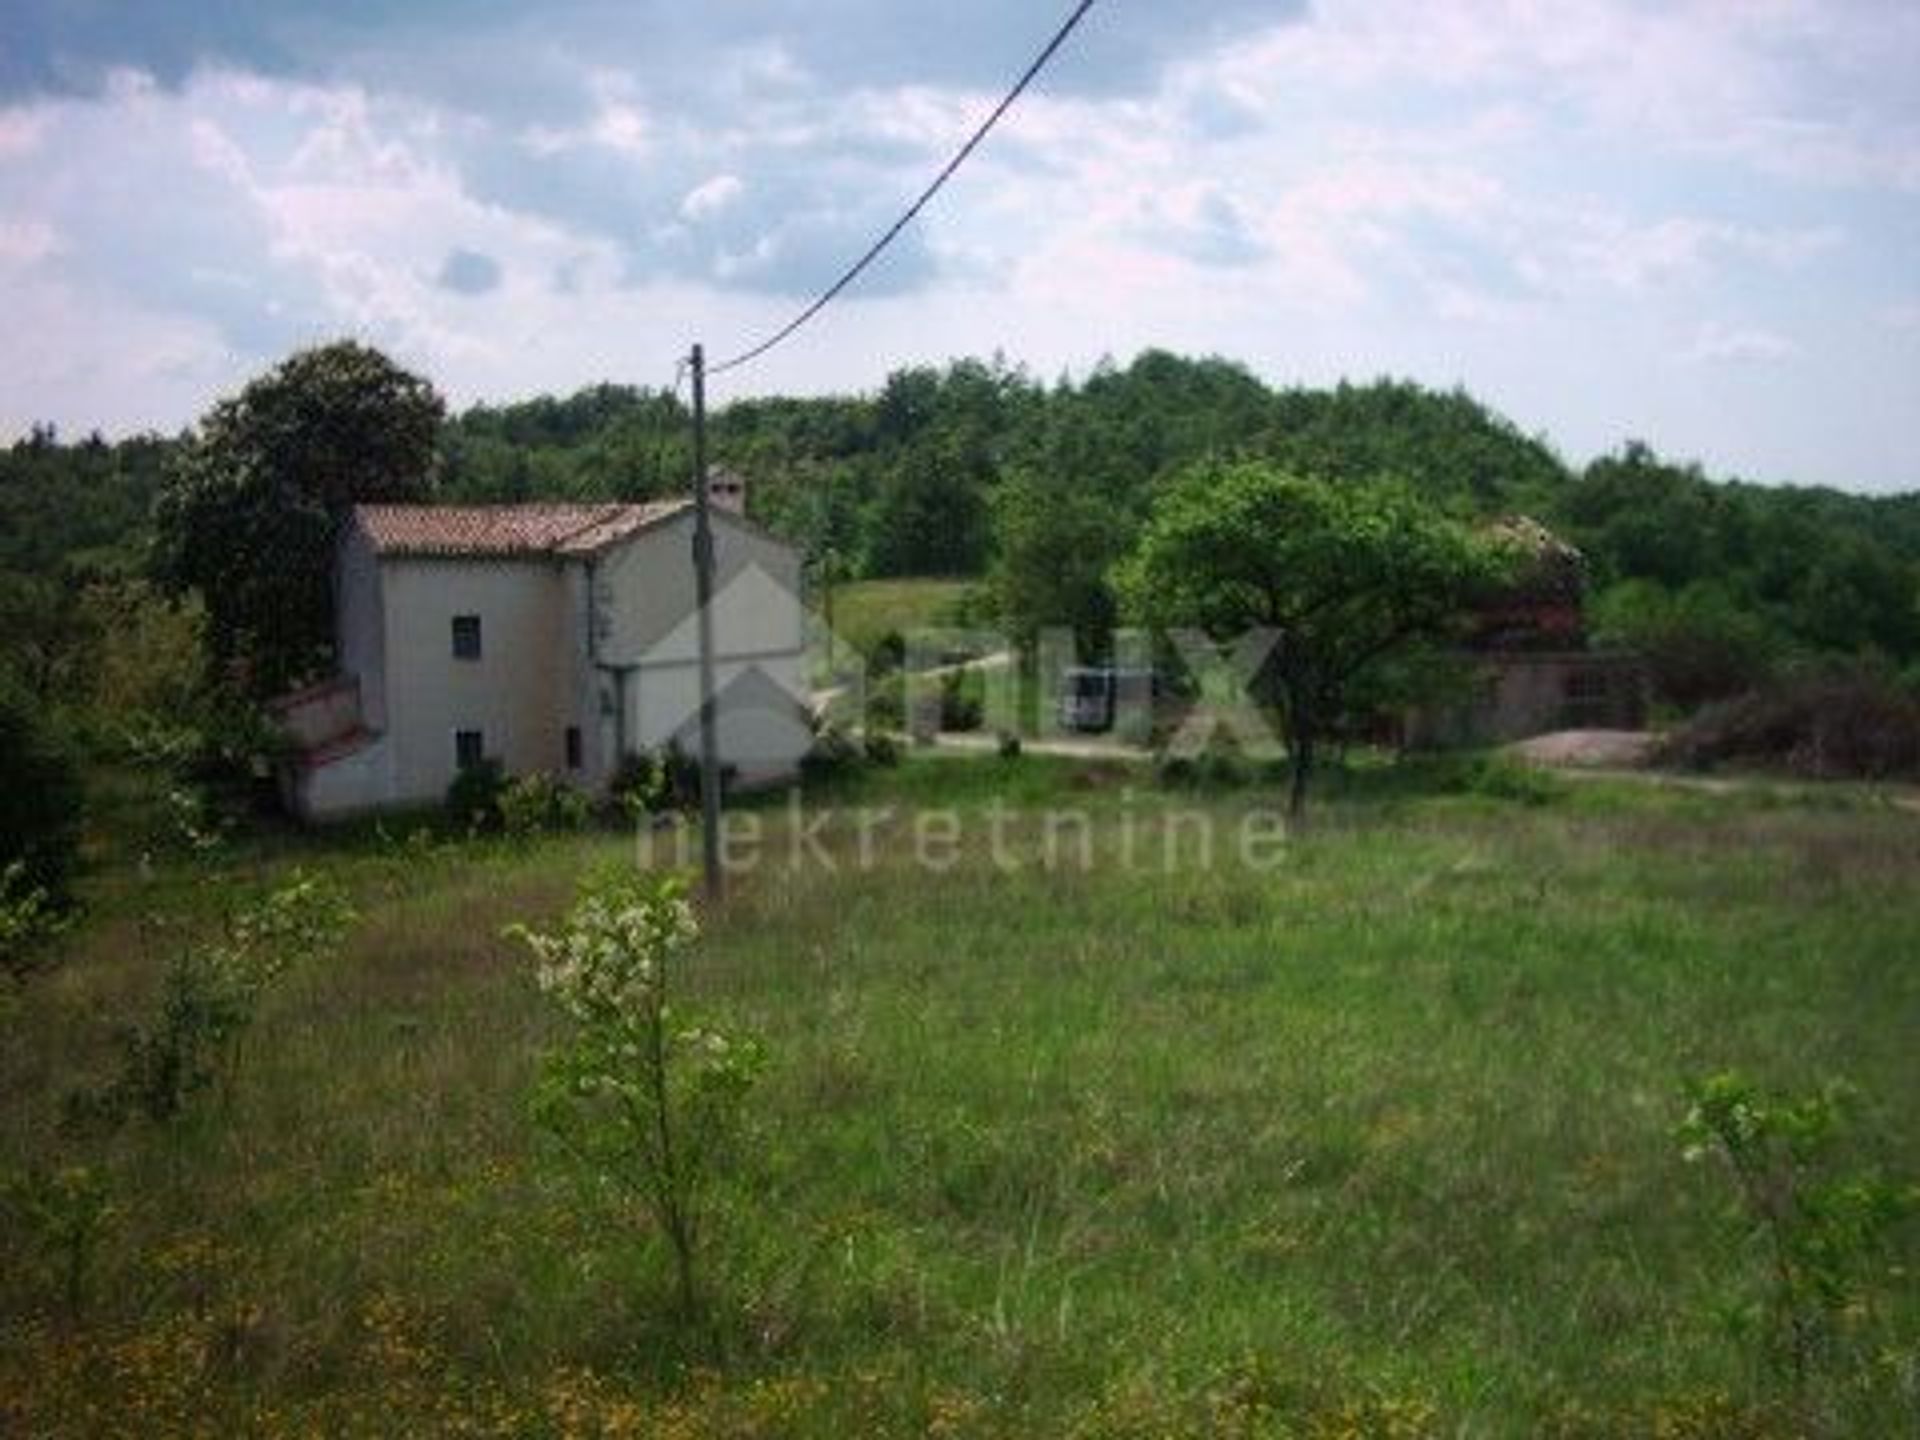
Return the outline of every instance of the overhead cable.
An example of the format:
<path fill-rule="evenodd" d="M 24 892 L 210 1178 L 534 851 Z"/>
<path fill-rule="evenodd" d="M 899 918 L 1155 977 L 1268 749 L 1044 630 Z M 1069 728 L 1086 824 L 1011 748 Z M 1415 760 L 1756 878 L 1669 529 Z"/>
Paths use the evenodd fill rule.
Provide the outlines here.
<path fill-rule="evenodd" d="M 1093 5 L 1094 0 L 1081 0 L 1000 102 L 900 217 L 825 291 L 776 332 L 740 354 L 707 367 L 707 375 L 717 375 L 745 365 L 761 357 L 794 334 L 845 290 L 893 241 L 957 171 L 1054 56 Z"/>

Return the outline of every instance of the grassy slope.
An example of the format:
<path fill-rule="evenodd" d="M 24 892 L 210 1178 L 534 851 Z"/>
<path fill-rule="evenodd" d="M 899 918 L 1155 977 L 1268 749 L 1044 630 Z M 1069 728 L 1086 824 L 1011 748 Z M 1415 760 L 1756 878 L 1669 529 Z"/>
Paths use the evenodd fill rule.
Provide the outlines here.
<path fill-rule="evenodd" d="M 170 1134 L 135 1128 L 107 1144 L 57 1140 L 48 1122 L 63 1087 L 109 1062 L 108 1022 L 154 979 L 130 920 L 139 907 L 206 913 L 209 891 L 190 874 L 116 880 L 72 962 L 26 994 L 0 1057 L 0 1164 L 92 1162 L 109 1173 L 122 1206 L 83 1322 L 59 1320 L 16 1235 L 1 1243 L 0 1417 L 27 1432 L 230 1423 L 374 1432 L 461 1416 L 476 1428 L 753 1433 L 894 1431 L 1160 1433 L 1275 1416 L 1316 1433 L 1635 1433 L 1744 1407 L 1755 1383 L 1716 1315 L 1747 1288 L 1754 1258 L 1718 1220 L 1722 1178 L 1679 1161 L 1671 1134 L 1682 1076 L 1735 1063 L 1786 1086 L 1844 1074 L 1870 1095 L 1890 1159 L 1920 1171 L 1912 1042 L 1920 1030 L 1920 833 L 1911 816 L 1597 788 L 1542 808 L 1423 798 L 1337 805 L 1269 872 L 1041 867 L 1035 826 L 1013 826 L 1027 863 L 1003 874 L 978 847 L 943 875 L 912 867 L 909 844 L 881 845 L 872 872 L 852 870 L 850 825 L 829 833 L 841 871 L 748 875 L 714 923 L 695 978 L 704 1005 L 762 1033 L 772 1060 L 726 1219 L 734 1323 L 724 1377 L 684 1378 L 684 1342 L 660 1319 L 658 1258 L 630 1242 L 632 1218 L 546 1161 L 522 1106 L 547 1019 L 500 924 L 555 911 L 583 863 L 624 850 L 615 840 L 556 841 L 527 856 L 469 847 L 422 858 L 369 845 L 328 856 L 372 914 L 341 963 L 278 996 L 236 1102 Z M 1103 819 L 1109 847 L 1127 813 L 1152 857 L 1161 796 L 1123 791 L 1118 774 L 1028 760 L 1014 767 L 926 761 L 836 803 L 1069 803 Z M 1196 802 L 1231 825 L 1246 796 Z"/>
<path fill-rule="evenodd" d="M 904 636 L 915 630 L 952 625 L 955 609 L 965 592 L 977 582 L 961 579 L 911 578 L 848 582 L 835 587 L 833 594 L 833 626 L 836 637 L 863 653 L 869 652 L 889 631 L 898 631 Z"/>

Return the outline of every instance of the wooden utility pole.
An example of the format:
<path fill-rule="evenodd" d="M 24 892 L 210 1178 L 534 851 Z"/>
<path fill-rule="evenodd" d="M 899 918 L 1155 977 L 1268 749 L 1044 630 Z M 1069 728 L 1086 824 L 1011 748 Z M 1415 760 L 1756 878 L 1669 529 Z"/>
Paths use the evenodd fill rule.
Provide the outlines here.
<path fill-rule="evenodd" d="M 690 356 L 693 405 L 693 477 L 695 508 L 693 556 L 697 613 L 703 876 L 705 892 L 710 900 L 720 899 L 724 879 L 720 861 L 720 769 L 718 755 L 712 603 L 714 586 L 714 544 L 711 523 L 706 451 L 705 365 L 702 345 L 695 343 Z"/>

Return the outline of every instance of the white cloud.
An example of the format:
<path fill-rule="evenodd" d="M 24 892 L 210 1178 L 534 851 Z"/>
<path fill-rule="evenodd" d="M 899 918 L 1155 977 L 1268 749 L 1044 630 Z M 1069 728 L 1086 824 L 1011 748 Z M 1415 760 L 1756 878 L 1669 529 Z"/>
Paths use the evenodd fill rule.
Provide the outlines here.
<path fill-rule="evenodd" d="M 742 195 L 745 187 L 739 177 L 729 174 L 721 174 L 712 177 L 687 193 L 679 208 L 680 216 L 689 221 L 698 221 L 726 209 Z"/>
<path fill-rule="evenodd" d="M 616 71 L 594 70 L 585 75 L 585 87 L 592 100 L 593 113 L 584 123 L 572 126 L 530 125 L 521 132 L 520 141 L 533 155 L 548 156 L 585 148 L 598 148 L 635 158 L 645 156 L 655 148 L 657 123 L 642 107 L 631 78 Z"/>
<path fill-rule="evenodd" d="M 1693 363 L 1764 363 L 1781 361 L 1798 355 L 1801 349 L 1789 338 L 1764 328 L 1709 322 L 1698 329 L 1691 344 L 1683 351 L 1683 358 Z"/>

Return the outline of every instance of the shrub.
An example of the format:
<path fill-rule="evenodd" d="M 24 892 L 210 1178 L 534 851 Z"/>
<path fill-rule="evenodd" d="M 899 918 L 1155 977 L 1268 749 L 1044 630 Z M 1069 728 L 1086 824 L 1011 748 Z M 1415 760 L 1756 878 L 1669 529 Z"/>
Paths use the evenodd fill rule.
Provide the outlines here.
<path fill-rule="evenodd" d="M 868 656 L 869 675 L 876 678 L 900 671 L 905 665 L 907 648 L 905 639 L 898 630 L 888 630 L 873 644 Z"/>
<path fill-rule="evenodd" d="M 801 774 L 804 781 L 814 783 L 853 773 L 859 769 L 863 759 L 861 748 L 843 732 L 833 727 L 824 727 L 815 737 L 813 744 L 801 761 Z"/>
<path fill-rule="evenodd" d="M 537 772 L 510 780 L 500 792 L 496 801 L 502 827 L 509 836 L 523 838 L 550 831 L 578 830 L 587 823 L 591 807 L 586 795 L 576 787 L 551 774 Z"/>
<path fill-rule="evenodd" d="M 985 679 L 977 670 L 952 670 L 941 678 L 939 698 L 939 729 L 951 732 L 968 732 L 980 728 L 984 713 Z"/>
<path fill-rule="evenodd" d="M 901 758 L 901 749 L 897 739 L 883 731 L 869 731 L 864 737 L 863 748 L 866 759 L 873 764 L 885 767 L 897 765 Z"/>
<path fill-rule="evenodd" d="M 673 807 L 684 810 L 698 809 L 701 803 L 701 766 L 698 757 L 686 752 L 676 740 L 670 742 L 659 755 L 659 762 L 664 780 L 667 800 Z"/>
<path fill-rule="evenodd" d="M 15 860 L 0 868 L 0 974 L 17 983 L 39 966 L 51 942 L 65 929 L 68 918 L 51 903 L 46 891 L 29 880 L 24 862 Z"/>
<path fill-rule="evenodd" d="M 48 902 L 57 906 L 66 902 L 77 853 L 82 791 L 78 771 L 70 756 L 55 743 L 35 712 L 22 698 L 0 691 L 0 867 L 19 864 L 24 886 L 41 891 Z"/>
<path fill-rule="evenodd" d="M 1704 770 L 1725 762 L 1779 768 L 1807 778 L 1889 778 L 1920 774 L 1920 702 L 1888 678 L 1862 666 L 1803 668 L 1766 687 L 1706 708 L 1668 738 L 1659 755 L 1666 762 Z"/>
<path fill-rule="evenodd" d="M 1443 793 L 1475 796 L 1536 806 L 1548 804 L 1566 795 L 1567 782 L 1549 772 L 1502 755 L 1477 754 L 1445 757 L 1435 765 L 1437 788 Z"/>
<path fill-rule="evenodd" d="M 214 942 L 182 945 L 167 965 L 157 1014 L 145 1023 L 121 1027 L 122 1073 L 108 1089 L 69 1097 L 69 1119 L 116 1124 L 134 1110 L 159 1123 L 182 1113 L 197 1095 L 219 1082 L 230 1095 L 240 1073 L 246 1034 L 266 993 L 294 966 L 334 949 L 355 916 L 345 897 L 330 883 L 296 874 L 289 883 L 228 917 L 223 935 Z"/>
<path fill-rule="evenodd" d="M 628 751 L 621 759 L 609 780 L 608 797 L 622 812 L 636 819 L 660 808 L 667 798 L 668 786 L 663 764 L 657 758 L 640 752 Z"/>
<path fill-rule="evenodd" d="M 1022 742 L 1020 736 L 1015 731 L 1000 731 L 997 737 L 997 753 L 1002 760 L 1016 760 L 1022 755 Z"/>
<path fill-rule="evenodd" d="M 81 1165 L 53 1171 L 33 1170 L 16 1177 L 0 1189 L 0 1213 L 8 1214 L 12 1231 L 29 1239 L 41 1278 L 61 1294 L 69 1318 L 77 1318 L 84 1307 L 93 1261 L 102 1238 L 117 1210 L 99 1173 Z"/>
<path fill-rule="evenodd" d="M 664 779 L 666 801 L 676 808 L 689 811 L 700 809 L 702 801 L 702 767 L 698 754 L 685 751 L 674 739 L 658 754 L 657 761 Z M 731 791 L 738 772 L 736 765 L 722 763 L 719 769 L 719 788 L 722 798 Z"/>
<path fill-rule="evenodd" d="M 1770 1094 L 1737 1073 L 1725 1071 L 1689 1085 L 1690 1106 L 1678 1131 L 1687 1160 L 1717 1159 L 1724 1164 L 1736 1196 L 1733 1218 L 1761 1243 L 1765 1299 L 1743 1316 L 1764 1338 L 1763 1354 L 1772 1367 L 1803 1387 L 1814 1372 L 1841 1358 L 1847 1339 L 1872 1340 L 1857 1333 L 1871 1319 L 1881 1282 L 1898 1285 L 1902 1271 L 1883 1254 L 1891 1227 L 1916 1209 L 1920 1188 L 1890 1182 L 1872 1170 L 1842 1171 L 1837 1156 L 1853 1109 L 1850 1089 L 1834 1083 L 1802 1096 Z"/>
<path fill-rule="evenodd" d="M 497 759 L 488 758 L 460 770 L 448 787 L 445 804 L 454 823 L 466 831 L 477 831 L 497 828 L 501 822 L 500 800 L 507 784 L 504 768 Z"/>

